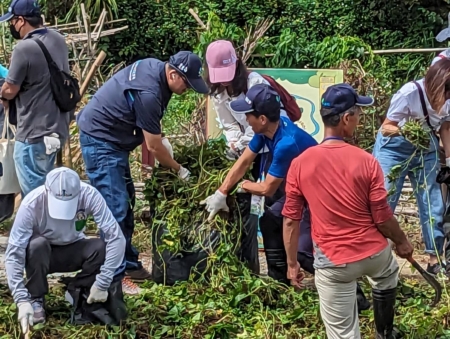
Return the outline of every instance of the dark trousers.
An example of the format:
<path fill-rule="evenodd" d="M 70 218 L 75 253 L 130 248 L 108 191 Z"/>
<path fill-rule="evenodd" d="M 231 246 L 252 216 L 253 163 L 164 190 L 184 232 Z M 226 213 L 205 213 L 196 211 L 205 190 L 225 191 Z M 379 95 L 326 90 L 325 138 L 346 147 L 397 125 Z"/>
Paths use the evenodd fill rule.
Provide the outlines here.
<path fill-rule="evenodd" d="M 268 270 L 268 275 L 272 278 L 288 285 L 291 284 L 287 278 L 287 258 L 284 245 L 283 236 L 283 217 L 274 215 L 270 210 L 266 210 L 259 220 L 259 224 L 262 235 Z"/>
<path fill-rule="evenodd" d="M 260 273 L 260 269 L 257 234 L 258 230 L 258 216 L 256 215 L 250 214 L 251 198 L 251 194 L 244 193 L 237 195 L 237 202 L 242 216 L 243 228 L 241 232 L 241 244 L 239 254 L 239 259 L 243 262 L 245 262 L 247 266 L 253 273 L 258 274 Z"/>
<path fill-rule="evenodd" d="M 86 167 L 86 173 L 91 184 L 101 193 L 113 215 L 117 221 L 123 233 L 126 240 L 126 245 L 124 263 L 116 270 L 116 275 L 123 273 L 125 269 L 130 271 L 142 268 L 142 263 L 138 259 L 139 253 L 136 248 L 132 245 L 132 238 L 135 226 L 133 210 L 135 203 L 135 190 L 131 175 L 129 163 L 129 152 L 121 150 L 116 146 L 112 144 L 90 136 L 80 130 L 80 142 L 82 154 Z"/>
<path fill-rule="evenodd" d="M 38 237 L 31 240 L 27 248 L 26 255 L 26 274 L 27 280 L 26 287 L 30 294 L 32 299 L 43 298 L 48 292 L 48 286 L 47 275 L 54 273 L 67 273 L 81 270 L 73 279 L 72 284 L 76 287 L 82 287 L 91 286 L 95 281 L 96 275 L 100 272 L 100 268 L 103 264 L 105 260 L 105 244 L 103 240 L 99 239 L 83 239 L 69 245 L 59 246 L 52 245 L 43 237 Z"/>

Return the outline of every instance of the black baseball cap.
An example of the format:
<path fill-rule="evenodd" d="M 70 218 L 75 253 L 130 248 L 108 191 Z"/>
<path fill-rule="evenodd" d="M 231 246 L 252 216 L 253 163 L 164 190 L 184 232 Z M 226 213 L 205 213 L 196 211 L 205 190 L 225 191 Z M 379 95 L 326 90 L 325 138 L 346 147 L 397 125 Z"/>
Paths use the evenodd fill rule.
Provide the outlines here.
<path fill-rule="evenodd" d="M 0 23 L 5 22 L 10 20 L 14 17 L 22 16 L 23 17 L 40 17 L 41 15 L 40 7 L 37 0 L 13 0 L 8 9 L 7 13 L 0 17 Z"/>
<path fill-rule="evenodd" d="M 374 99 L 370 97 L 364 96 L 359 96 L 353 88 L 348 84 L 339 84 L 333 85 L 327 88 L 321 99 L 321 116 L 328 116 L 340 114 L 345 112 L 354 106 L 370 106 L 374 104 Z M 326 109 L 324 112 L 322 109 Z"/>
<path fill-rule="evenodd" d="M 230 107 L 235 113 L 242 114 L 251 113 L 255 112 L 266 116 L 279 115 L 281 105 L 280 101 L 280 97 L 276 91 L 270 86 L 265 84 L 257 84 L 250 88 L 247 93 L 245 98 L 236 100 L 230 103 Z"/>
<path fill-rule="evenodd" d="M 192 89 L 197 92 L 203 94 L 207 94 L 209 91 L 209 89 L 202 77 L 202 62 L 200 58 L 195 54 L 189 51 L 181 51 L 176 54 L 170 57 L 169 62 L 170 66 L 177 70 L 186 80 L 189 84 Z"/>

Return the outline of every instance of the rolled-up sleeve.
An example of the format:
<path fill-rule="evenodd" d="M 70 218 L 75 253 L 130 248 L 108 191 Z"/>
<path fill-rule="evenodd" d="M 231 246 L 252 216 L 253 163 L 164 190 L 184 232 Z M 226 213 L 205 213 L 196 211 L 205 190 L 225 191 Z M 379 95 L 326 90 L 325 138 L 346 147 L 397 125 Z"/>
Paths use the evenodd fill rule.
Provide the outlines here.
<path fill-rule="evenodd" d="M 384 179 L 384 175 L 380 165 L 374 158 L 369 166 L 372 170 L 372 172 L 369 176 L 371 179 L 369 197 L 371 214 L 375 224 L 379 224 L 383 223 L 389 219 L 393 216 L 393 212 L 390 207 L 387 200 L 387 192 L 385 188 Z"/>
<path fill-rule="evenodd" d="M 101 290 L 107 290 L 112 282 L 116 269 L 120 266 L 123 261 L 125 250 L 125 238 L 118 224 L 100 193 L 94 188 L 94 187 L 90 186 L 86 189 L 90 190 L 88 199 L 87 200 L 87 206 L 93 216 L 98 228 L 104 233 L 106 245 L 106 255 L 104 264 L 100 267 L 100 272 L 96 277 L 96 285 Z"/>
<path fill-rule="evenodd" d="M 286 200 L 283 208 L 282 215 L 286 218 L 294 220 L 301 220 L 305 203 L 305 199 L 302 193 L 300 183 L 300 164 L 299 157 L 292 162 L 287 174 L 286 183 Z"/>
<path fill-rule="evenodd" d="M 410 115 L 410 110 L 408 98 L 405 94 L 401 92 L 397 92 L 392 98 L 386 117 L 390 120 L 394 122 L 401 122 L 403 119 L 407 119 Z"/>

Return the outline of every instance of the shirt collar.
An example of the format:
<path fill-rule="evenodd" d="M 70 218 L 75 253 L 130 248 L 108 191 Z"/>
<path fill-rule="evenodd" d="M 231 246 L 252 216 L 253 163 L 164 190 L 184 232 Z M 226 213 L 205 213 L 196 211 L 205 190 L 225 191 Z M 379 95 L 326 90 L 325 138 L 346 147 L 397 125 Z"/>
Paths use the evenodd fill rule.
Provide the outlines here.
<path fill-rule="evenodd" d="M 47 33 L 47 28 L 45 27 L 39 27 L 41 28 L 37 28 L 29 32 L 24 36 L 22 40 L 28 39 L 29 38 L 33 35 L 35 34 L 39 34 L 41 35 Z"/>

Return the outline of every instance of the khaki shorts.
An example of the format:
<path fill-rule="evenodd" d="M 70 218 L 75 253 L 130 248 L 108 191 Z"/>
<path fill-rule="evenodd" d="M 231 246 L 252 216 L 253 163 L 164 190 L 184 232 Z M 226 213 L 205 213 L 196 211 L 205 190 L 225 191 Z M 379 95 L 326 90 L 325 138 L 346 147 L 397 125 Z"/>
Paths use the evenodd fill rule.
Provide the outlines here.
<path fill-rule="evenodd" d="M 359 327 L 359 323 L 356 294 L 356 283 L 357 279 L 363 276 L 367 277 L 373 289 L 386 290 L 397 287 L 398 281 L 399 266 L 396 259 L 392 253 L 391 247 L 389 244 L 384 250 L 368 258 L 352 263 L 348 264 L 344 267 L 317 269 L 315 273 L 315 283 L 319 294 L 320 302 L 320 310 L 322 319 L 325 325 L 328 339 L 357 339 L 361 338 Z"/>

